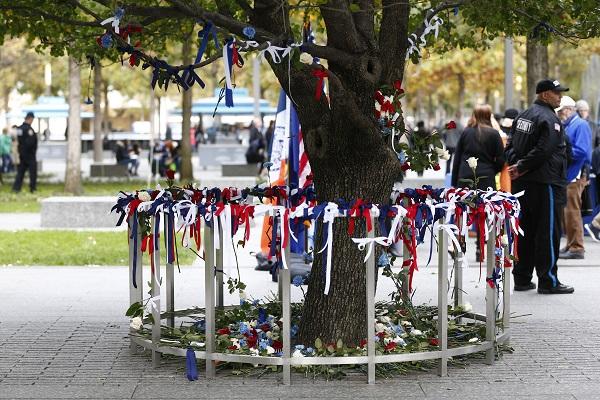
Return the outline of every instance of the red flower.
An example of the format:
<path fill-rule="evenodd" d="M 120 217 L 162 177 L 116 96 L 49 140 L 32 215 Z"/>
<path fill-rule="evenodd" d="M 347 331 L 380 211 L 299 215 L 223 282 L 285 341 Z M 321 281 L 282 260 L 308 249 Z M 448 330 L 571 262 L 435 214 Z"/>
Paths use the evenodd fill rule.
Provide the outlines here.
<path fill-rule="evenodd" d="M 266 332 L 270 331 L 270 325 L 267 323 L 260 325 L 259 328 L 260 329 L 264 332 Z"/>
<path fill-rule="evenodd" d="M 283 344 L 282 342 L 278 340 L 274 340 L 272 344 L 273 349 L 277 351 L 282 350 L 283 348 Z"/>
<path fill-rule="evenodd" d="M 439 171 L 441 168 L 439 164 L 435 164 L 434 163 L 433 168 L 435 171 Z"/>
<path fill-rule="evenodd" d="M 402 81 L 398 79 L 399 80 L 395 80 L 393 84 L 394 88 L 398 91 L 403 91 L 401 85 L 402 87 Z"/>
<path fill-rule="evenodd" d="M 231 333 L 229 328 L 227 327 L 225 328 L 219 329 L 217 332 L 217 334 L 222 335 L 229 335 Z"/>
<path fill-rule="evenodd" d="M 226 348 L 229 350 L 236 350 L 238 349 L 237 346 L 233 345 L 229 346 Z"/>
<path fill-rule="evenodd" d="M 367 345 L 367 340 L 365 339 L 361 339 L 359 345 L 362 349 L 363 348 Z"/>
<path fill-rule="evenodd" d="M 406 162 L 401 165 L 401 169 L 402 171 L 406 171 L 410 169 L 410 164 L 407 162 Z"/>
<path fill-rule="evenodd" d="M 257 336 L 250 336 L 248 337 L 247 338 L 247 342 L 248 348 L 255 348 L 257 343 Z"/>
<path fill-rule="evenodd" d="M 389 351 L 388 352 L 395 349 L 397 345 L 395 342 L 391 341 L 386 345 L 385 346 L 385 351 Z"/>
<path fill-rule="evenodd" d="M 446 129 L 456 129 L 457 127 L 456 123 L 454 122 L 456 121 L 449 121 L 446 125 Z"/>
<path fill-rule="evenodd" d="M 377 336 L 381 339 L 383 339 L 385 336 L 385 332 L 383 331 L 376 333 L 376 337 Z"/>
<path fill-rule="evenodd" d="M 175 178 L 175 171 L 171 169 L 167 169 L 166 173 L 166 177 L 171 180 L 174 180 Z"/>
<path fill-rule="evenodd" d="M 430 338 L 429 340 L 429 344 L 432 346 L 438 346 L 439 344 L 439 342 L 437 338 Z"/>

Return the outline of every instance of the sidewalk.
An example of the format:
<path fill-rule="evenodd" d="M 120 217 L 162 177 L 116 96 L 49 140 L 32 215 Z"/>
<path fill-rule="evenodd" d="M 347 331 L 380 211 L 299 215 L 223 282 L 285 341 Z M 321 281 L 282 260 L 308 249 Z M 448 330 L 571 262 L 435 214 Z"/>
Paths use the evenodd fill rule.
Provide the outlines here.
<path fill-rule="evenodd" d="M 267 374 L 260 378 L 230 376 L 223 371 L 216 380 L 207 381 L 201 374 L 198 382 L 188 382 L 185 377 L 185 360 L 181 358 L 163 358 L 161 368 L 154 369 L 148 354 L 130 355 L 128 347 L 128 321 L 123 315 L 128 303 L 127 269 L 122 267 L 0 267 L 0 291 L 2 299 L 0 310 L 0 398 L 21 398 L 42 399 L 57 398 L 78 399 L 85 398 L 108 399 L 141 398 L 282 399 L 301 398 L 324 399 L 360 398 L 471 399 L 597 399 L 600 385 L 600 310 L 596 307 L 600 266 L 589 265 L 600 256 L 600 246 L 590 246 L 588 261 L 570 261 L 570 266 L 559 268 L 559 279 L 576 287 L 576 294 L 559 296 L 539 295 L 535 292 L 515 293 L 512 298 L 513 328 L 511 344 L 516 352 L 506 354 L 493 367 L 473 359 L 467 366 L 451 366 L 448 377 L 438 377 L 434 371 L 414 372 L 387 380 L 379 378 L 376 385 L 366 385 L 363 375 L 352 376 L 340 381 L 326 382 L 321 377 L 314 380 L 295 373 L 292 387 L 281 386 L 279 374 Z M 203 304 L 203 266 L 195 265 L 176 273 L 176 308 Z M 427 248 L 419 253 L 422 266 L 415 276 L 415 303 L 436 303 L 436 265 L 425 267 Z M 253 271 L 251 263 L 243 262 L 241 279 L 248 284 L 247 292 L 258 297 L 277 290 L 267 273 Z M 465 295 L 476 311 L 482 311 L 485 279 L 479 280 L 479 266 L 472 262 L 464 277 Z M 392 287 L 386 278 L 381 278 L 377 299 L 384 299 Z M 300 299 L 300 290 L 292 287 L 293 299 Z M 236 297 L 227 295 L 226 302 L 237 302 Z"/>

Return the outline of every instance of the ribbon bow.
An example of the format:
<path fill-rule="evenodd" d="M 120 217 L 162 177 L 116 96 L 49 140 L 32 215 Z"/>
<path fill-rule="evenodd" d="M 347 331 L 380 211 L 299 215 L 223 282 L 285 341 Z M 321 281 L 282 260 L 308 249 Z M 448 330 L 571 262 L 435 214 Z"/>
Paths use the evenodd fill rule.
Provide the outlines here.
<path fill-rule="evenodd" d="M 312 71 L 312 75 L 318 79 L 315 91 L 315 100 L 319 101 L 323 92 L 324 86 L 324 79 L 329 77 L 329 75 L 328 71 L 323 68 L 321 69 L 315 69 Z"/>
<path fill-rule="evenodd" d="M 111 23 L 112 26 L 116 34 L 120 34 L 120 27 L 119 29 L 120 20 L 123 18 L 125 11 L 123 8 L 119 7 L 115 10 L 115 15 L 106 19 L 101 22 L 101 25 L 105 25 L 109 23 Z"/>
<path fill-rule="evenodd" d="M 390 244 L 388 237 L 376 237 L 374 238 L 352 238 L 352 241 L 357 244 L 358 250 L 363 251 L 368 245 L 366 256 L 365 254 L 364 262 L 366 262 L 370 256 L 373 250 L 374 244 L 376 243 L 387 248 Z"/>

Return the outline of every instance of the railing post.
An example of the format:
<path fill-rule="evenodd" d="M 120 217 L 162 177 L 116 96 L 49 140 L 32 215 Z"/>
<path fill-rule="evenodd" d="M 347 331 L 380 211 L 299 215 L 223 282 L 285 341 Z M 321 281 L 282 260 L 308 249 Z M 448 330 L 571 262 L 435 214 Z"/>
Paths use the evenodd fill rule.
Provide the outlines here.
<path fill-rule="evenodd" d="M 215 273 L 216 285 L 216 306 L 221 309 L 223 308 L 224 304 L 224 251 L 223 230 L 223 226 L 219 223 L 218 232 L 219 238 L 219 242 L 220 246 L 215 250 L 216 256 L 216 269 Z"/>
<path fill-rule="evenodd" d="M 143 301 L 143 296 L 142 261 L 141 242 L 142 238 L 135 212 L 129 219 L 129 225 L 128 235 L 131 235 L 134 224 L 138 225 L 137 230 L 137 240 L 131 237 L 129 239 L 129 302 L 131 306 L 134 303 Z M 130 352 L 135 353 L 137 349 L 137 346 L 131 338 L 130 345 Z M 135 270 L 135 277 L 137 288 L 133 287 L 133 280 L 134 268 Z M 136 262 L 134 267 L 134 253 L 136 256 Z M 132 334 L 137 331 L 131 330 Z M 137 242 L 137 248 L 135 245 Z"/>
<path fill-rule="evenodd" d="M 486 340 L 493 344 L 490 350 L 486 350 L 486 362 L 493 365 L 495 358 L 496 321 L 496 288 L 486 284 Z M 495 244 L 496 240 L 495 227 L 489 233 L 488 237 L 486 253 L 487 258 L 486 263 L 486 277 L 492 277 L 495 267 Z"/>
<path fill-rule="evenodd" d="M 375 277 L 375 255 L 376 253 L 375 244 L 373 244 L 373 250 L 367 260 L 366 267 L 366 295 L 367 313 L 366 317 L 367 331 L 367 346 L 368 368 L 368 384 L 374 384 L 376 378 L 375 374 L 376 370 L 375 357 Z M 372 239 L 376 236 L 374 228 L 368 233 L 368 237 Z M 374 221 L 371 226 L 375 226 Z"/>
<path fill-rule="evenodd" d="M 511 271 L 504 267 L 503 272 L 503 331 L 507 333 L 508 337 L 505 342 L 508 346 L 510 343 L 510 325 L 511 303 L 511 282 L 512 276 Z M 505 258 L 509 254 L 509 250 L 508 245 L 505 245 L 503 249 L 503 255 Z M 511 264 L 512 267 L 512 261 Z"/>
<path fill-rule="evenodd" d="M 161 302 L 160 295 L 161 297 L 160 282 L 160 262 L 159 251 L 152 254 L 154 267 L 151 272 L 151 308 L 153 320 L 152 325 L 152 342 L 154 347 L 152 353 L 153 366 L 157 368 L 160 364 L 161 353 L 157 350 L 160 344 L 161 332 Z M 151 217 L 152 232 L 155 231 L 154 227 L 157 222 L 155 216 Z"/>
<path fill-rule="evenodd" d="M 279 282 L 282 295 L 280 299 L 282 307 L 282 323 L 283 345 L 282 353 L 283 367 L 283 381 L 284 385 L 291 385 L 291 366 L 290 362 L 291 354 L 291 289 L 290 285 L 291 279 L 291 273 L 289 268 L 283 269 L 282 267 L 279 271 Z M 290 249 L 288 244 L 288 248 L 284 249 L 286 260 L 290 261 Z M 286 221 L 282 221 L 282 223 L 286 223 Z"/>
<path fill-rule="evenodd" d="M 447 367 L 448 355 L 447 357 L 448 341 L 448 258 L 447 249 L 448 243 L 447 234 L 443 229 L 439 229 L 438 234 L 438 327 L 438 345 L 441 353 L 438 371 L 439 376 L 447 376 L 448 372 Z"/>
<path fill-rule="evenodd" d="M 215 366 L 212 360 L 214 351 L 215 341 L 215 299 L 214 286 L 215 272 L 214 255 L 215 251 L 214 246 L 214 236 L 213 236 L 215 220 L 214 214 L 212 221 L 213 225 L 211 228 L 205 224 L 204 231 L 205 267 L 205 331 L 206 377 L 211 378 L 215 376 Z"/>

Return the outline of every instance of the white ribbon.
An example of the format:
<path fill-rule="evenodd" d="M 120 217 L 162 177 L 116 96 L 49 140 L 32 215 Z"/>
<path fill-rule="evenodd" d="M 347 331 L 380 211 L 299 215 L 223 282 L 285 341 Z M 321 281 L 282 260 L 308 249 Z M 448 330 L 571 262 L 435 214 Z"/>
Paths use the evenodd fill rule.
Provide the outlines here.
<path fill-rule="evenodd" d="M 229 59 L 228 53 L 228 49 L 229 47 L 234 45 L 235 41 L 235 37 L 232 42 L 227 44 L 223 46 L 223 54 L 226 84 L 226 88 L 229 89 L 233 90 L 232 83 L 231 74 L 231 70 L 233 67 Z"/>
<path fill-rule="evenodd" d="M 281 63 L 282 59 L 289 55 L 293 48 L 289 46 L 287 47 L 281 47 L 272 45 L 268 40 L 267 43 L 267 48 L 259 52 L 259 59 L 264 60 L 265 58 L 265 53 L 268 53 L 271 57 L 273 62 L 277 64 Z M 279 54 L 281 51 L 281 55 Z"/>
<path fill-rule="evenodd" d="M 436 15 L 434 15 L 430 20 L 425 19 L 423 23 L 425 27 L 420 37 L 413 33 L 409 36 L 408 41 L 409 45 L 406 54 L 406 58 L 408 59 L 412 53 L 417 52 L 420 56 L 421 52 L 419 46 L 426 46 L 426 37 L 430 32 L 434 31 L 434 37 L 437 39 L 439 31 L 439 26 L 443 24 L 443 20 Z"/>
<path fill-rule="evenodd" d="M 377 237 L 373 238 L 352 238 L 352 241 L 357 244 L 358 250 L 362 251 L 368 246 L 366 255 L 363 261 L 366 263 L 370 256 L 373 250 L 374 244 L 376 243 L 384 247 L 388 247 L 391 243 L 388 237 Z"/>
<path fill-rule="evenodd" d="M 160 313 L 160 296 L 152 296 L 148 301 L 147 306 L 146 304 L 146 309 L 149 313 L 153 313 L 155 311 L 159 313 Z"/>
<path fill-rule="evenodd" d="M 330 287 L 331 273 L 332 254 L 333 246 L 333 224 L 335 219 L 339 214 L 338 205 L 330 201 L 324 211 L 323 222 L 328 224 L 327 227 L 327 241 L 323 248 L 317 253 L 321 253 L 327 248 L 327 257 L 326 270 L 325 283 L 324 294 L 328 295 Z"/>
<path fill-rule="evenodd" d="M 117 12 L 115 16 L 107 18 L 101 22 L 101 25 L 106 25 L 104 24 L 113 23 L 111 24 L 116 34 L 120 33 L 119 23 L 120 25 L 120 15 L 119 17 Z"/>

